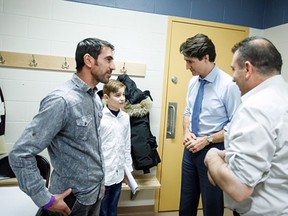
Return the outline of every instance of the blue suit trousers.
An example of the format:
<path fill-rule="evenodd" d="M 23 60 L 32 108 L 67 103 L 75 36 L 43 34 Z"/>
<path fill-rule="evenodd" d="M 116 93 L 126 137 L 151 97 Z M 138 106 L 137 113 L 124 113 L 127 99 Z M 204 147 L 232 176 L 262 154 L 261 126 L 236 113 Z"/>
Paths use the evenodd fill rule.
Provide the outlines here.
<path fill-rule="evenodd" d="M 222 150 L 224 149 L 224 143 L 217 144 L 212 144 L 207 146 L 203 149 L 196 153 L 191 152 L 185 148 L 183 156 L 182 167 L 181 194 L 179 212 L 179 216 L 196 216 L 198 209 L 200 194 L 202 199 L 203 210 L 204 216 L 223 216 L 224 210 L 223 192 L 218 186 L 214 186 L 210 183 L 208 179 L 207 168 L 204 163 L 204 159 L 207 153 L 210 148 L 215 147 Z"/>

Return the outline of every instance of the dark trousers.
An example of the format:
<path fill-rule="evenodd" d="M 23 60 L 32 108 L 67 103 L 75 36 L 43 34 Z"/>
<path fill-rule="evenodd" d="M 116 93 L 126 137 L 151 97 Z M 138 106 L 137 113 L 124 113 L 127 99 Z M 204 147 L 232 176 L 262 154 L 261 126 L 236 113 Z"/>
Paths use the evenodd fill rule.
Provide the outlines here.
<path fill-rule="evenodd" d="M 99 216 L 100 206 L 100 198 L 95 204 L 89 205 L 83 205 L 76 201 L 72 209 L 71 208 L 72 212 L 70 215 L 71 216 Z M 37 216 L 39 215 L 44 216 L 62 216 L 62 214 L 55 212 L 47 211 L 43 210 L 41 214 L 37 213 Z"/>
<path fill-rule="evenodd" d="M 233 216 L 240 216 L 240 214 L 235 211 L 233 211 Z"/>
<path fill-rule="evenodd" d="M 120 182 L 120 183 L 109 186 L 105 186 L 105 192 L 104 197 L 101 204 L 100 215 L 101 216 L 117 216 L 117 209 L 118 203 L 120 196 L 121 192 L 122 182 Z"/>
<path fill-rule="evenodd" d="M 222 143 L 220 144 L 214 144 L 206 147 L 200 151 L 196 153 L 191 152 L 185 148 L 183 157 L 182 166 L 182 171 L 181 192 L 179 212 L 179 216 L 196 216 L 198 208 L 200 195 L 201 194 L 203 209 L 204 216 L 223 216 L 224 210 L 223 191 L 218 187 L 213 185 L 209 182 L 207 173 L 207 169 L 204 163 L 204 159 L 207 152 L 211 147 L 215 147 L 219 149 L 224 149 L 224 144 Z"/>

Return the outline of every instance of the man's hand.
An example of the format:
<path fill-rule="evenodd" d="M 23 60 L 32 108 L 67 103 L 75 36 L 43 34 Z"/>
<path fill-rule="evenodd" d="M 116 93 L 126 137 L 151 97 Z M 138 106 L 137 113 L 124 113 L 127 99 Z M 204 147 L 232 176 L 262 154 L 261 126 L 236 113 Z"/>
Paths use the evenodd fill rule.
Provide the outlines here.
<path fill-rule="evenodd" d="M 195 134 L 191 133 L 189 135 L 185 135 L 183 144 L 188 150 L 194 153 L 195 153 L 201 150 L 207 145 L 207 141 L 206 137 L 196 137 Z"/>
<path fill-rule="evenodd" d="M 64 192 L 65 193 L 60 194 L 56 194 L 55 196 L 56 200 L 52 206 L 48 209 L 49 211 L 58 212 L 65 216 L 67 216 L 71 214 L 71 210 L 64 201 L 64 198 L 68 196 L 72 191 L 71 187 Z"/>
<path fill-rule="evenodd" d="M 232 172 L 229 168 L 227 163 L 225 159 L 225 150 L 220 150 L 216 148 L 211 148 L 207 153 L 204 162 L 207 167 L 208 171 L 209 180 L 213 185 L 217 185 L 228 195 L 234 200 L 237 202 L 241 202 L 245 200 L 252 194 L 254 189 L 245 184 L 240 182 L 237 178 Z"/>
<path fill-rule="evenodd" d="M 127 185 L 128 185 L 129 181 L 127 176 L 125 175 L 124 174 L 124 178 L 122 182 L 123 182 Z"/>
<path fill-rule="evenodd" d="M 224 163 L 226 163 L 225 158 L 225 150 L 220 150 L 216 148 L 211 148 L 207 153 L 204 160 L 205 165 L 206 165 L 207 167 L 209 162 L 214 160 L 215 158 L 215 160 L 222 159 Z"/>

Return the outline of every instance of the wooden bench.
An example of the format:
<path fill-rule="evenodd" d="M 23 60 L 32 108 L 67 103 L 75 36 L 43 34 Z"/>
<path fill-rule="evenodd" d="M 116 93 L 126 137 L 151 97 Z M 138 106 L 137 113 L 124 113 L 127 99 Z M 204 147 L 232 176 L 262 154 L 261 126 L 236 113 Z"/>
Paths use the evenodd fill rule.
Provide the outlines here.
<path fill-rule="evenodd" d="M 0 187 L 3 186 L 17 186 L 18 184 L 18 182 L 16 178 L 9 178 L 5 179 L 0 179 Z"/>
<path fill-rule="evenodd" d="M 156 177 L 157 176 L 151 175 L 135 175 L 134 177 L 137 184 L 138 184 L 139 190 L 134 194 L 131 192 L 131 195 L 130 199 L 133 200 L 134 200 L 139 192 L 139 191 L 143 190 L 152 189 L 159 189 L 161 185 Z M 122 191 L 131 191 L 130 189 L 129 186 L 124 183 L 122 185 Z"/>

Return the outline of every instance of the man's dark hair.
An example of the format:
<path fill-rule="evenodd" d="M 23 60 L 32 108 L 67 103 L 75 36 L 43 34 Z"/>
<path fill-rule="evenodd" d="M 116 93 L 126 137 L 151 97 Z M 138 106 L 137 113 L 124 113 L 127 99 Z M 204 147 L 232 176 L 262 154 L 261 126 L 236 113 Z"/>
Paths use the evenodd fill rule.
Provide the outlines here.
<path fill-rule="evenodd" d="M 241 41 L 233 46 L 232 51 L 234 54 L 238 50 L 238 55 L 237 64 L 242 68 L 244 67 L 245 61 L 249 61 L 253 66 L 257 68 L 260 73 L 269 75 L 271 73 L 275 73 L 276 70 L 280 75 L 281 73 L 282 64 L 283 64 L 281 55 L 277 49 L 272 42 L 265 38 L 257 36 L 253 36 L 245 39 Z"/>
<path fill-rule="evenodd" d="M 78 43 L 76 50 L 75 56 L 76 66 L 76 70 L 79 71 L 83 68 L 84 64 L 84 60 L 83 58 L 86 53 L 87 53 L 93 57 L 96 61 L 103 47 L 110 47 L 114 52 L 114 46 L 108 42 L 97 38 L 86 38 Z"/>
<path fill-rule="evenodd" d="M 216 58 L 216 54 L 215 47 L 213 43 L 209 37 L 203 34 L 198 34 L 194 36 L 187 39 L 186 41 L 181 44 L 180 49 L 180 53 L 181 53 L 186 57 L 194 57 L 200 59 L 198 60 L 202 60 L 205 55 L 209 55 L 209 60 L 210 62 L 214 62 Z"/>

